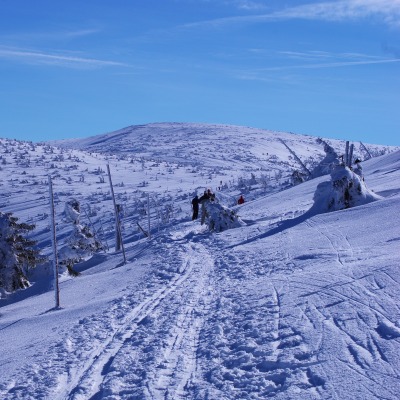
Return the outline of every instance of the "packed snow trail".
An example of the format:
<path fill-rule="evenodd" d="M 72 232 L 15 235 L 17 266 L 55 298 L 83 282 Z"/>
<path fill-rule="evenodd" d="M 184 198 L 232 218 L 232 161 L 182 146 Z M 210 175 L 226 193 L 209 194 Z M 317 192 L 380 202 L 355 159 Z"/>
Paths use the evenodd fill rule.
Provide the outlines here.
<path fill-rule="evenodd" d="M 173 238 L 172 243 L 166 243 L 167 247 L 180 247 L 180 251 L 182 267 L 179 276 L 168 285 L 169 289 L 163 293 L 162 298 L 157 297 L 157 304 L 153 304 L 151 311 L 135 325 L 134 330 L 124 342 L 123 347 L 113 357 L 112 363 L 107 364 L 107 371 L 103 371 L 104 378 L 99 392 L 91 398 L 111 399 L 117 393 L 125 398 L 150 399 L 183 399 L 190 398 L 192 387 L 197 379 L 197 358 L 199 334 L 213 294 L 210 284 L 210 275 L 213 271 L 214 261 L 210 256 L 206 247 L 198 241 L 190 241 L 186 239 Z"/>
<path fill-rule="evenodd" d="M 194 245 L 184 245 L 187 250 L 186 255 L 178 274 L 168 282 L 167 287 L 162 287 L 151 296 L 137 306 L 127 315 L 123 326 L 116 331 L 96 354 L 87 362 L 88 368 L 78 378 L 76 384 L 72 380 L 72 386 L 76 386 L 71 390 L 68 386 L 66 393 L 70 393 L 69 399 L 74 400 L 103 397 L 104 388 L 102 388 L 104 376 L 108 374 L 108 370 L 113 370 L 113 361 L 122 353 L 124 357 L 131 352 L 132 343 L 134 343 L 136 331 L 143 326 L 148 326 L 150 321 L 155 319 L 159 320 L 160 309 L 164 314 L 165 303 L 170 303 L 176 296 L 180 296 L 180 292 L 190 290 L 186 281 L 195 282 L 192 277 L 194 270 L 199 271 L 200 261 L 194 254 L 197 250 Z M 186 345 L 185 349 L 189 349 L 189 356 L 184 360 L 191 361 L 196 358 L 190 352 L 193 352 L 191 341 L 195 341 L 196 335 L 194 318 L 189 319 L 190 325 L 185 321 L 179 321 L 183 315 L 183 320 L 191 315 L 199 298 L 188 298 L 192 304 L 189 308 L 186 304 L 184 313 L 178 315 L 178 326 L 183 326 L 183 322 L 185 323 L 185 331 L 177 331 L 171 351 L 166 357 L 166 363 L 173 364 L 166 373 L 157 379 L 160 382 L 177 371 L 177 365 L 181 355 L 175 353 L 183 350 L 183 338 L 190 341 Z M 172 382 L 167 382 L 171 384 L 161 385 L 164 392 L 167 388 L 171 390 Z M 192 362 L 182 364 L 186 367 L 180 369 L 184 371 Z M 183 389 L 177 383 L 177 395 Z M 175 349 L 177 340 L 181 347 Z M 138 352 L 136 344 L 133 351 Z M 189 375 L 184 383 L 189 379 Z"/>
<path fill-rule="evenodd" d="M 116 394 L 125 398 L 171 399 L 187 398 L 197 378 L 197 351 L 200 331 L 213 294 L 210 284 L 210 275 L 213 270 L 214 262 L 205 245 L 198 240 L 190 240 L 173 235 L 169 238 L 163 237 L 158 239 L 164 250 L 167 264 L 174 260 L 175 264 L 172 270 L 177 270 L 168 280 L 166 286 L 163 285 L 151 295 L 147 297 L 124 315 L 123 323 L 99 344 L 87 357 L 81 368 L 75 368 L 64 381 L 60 392 L 57 388 L 51 395 L 55 398 L 67 398 L 71 400 L 113 398 Z M 115 304 L 118 309 L 122 304 Z"/>
<path fill-rule="evenodd" d="M 212 295 L 207 278 L 213 266 L 205 246 L 197 241 L 161 235 L 152 241 L 152 245 L 136 253 L 152 252 L 153 273 L 145 275 L 146 284 L 136 282 L 122 290 L 126 294 L 113 300 L 106 308 L 101 308 L 94 314 L 79 320 L 78 324 L 69 328 L 67 336 L 61 338 L 49 347 L 45 356 L 37 354 L 34 365 L 26 366 L 20 374 L 25 377 L 18 382 L 14 381 L 0 387 L 0 398 L 5 399 L 87 399 L 108 398 L 116 393 L 125 398 L 133 396 L 152 398 L 185 398 L 185 394 L 196 375 L 196 355 L 198 336 L 207 307 L 207 299 Z M 138 385 L 135 373 L 146 374 L 148 370 L 148 379 L 140 381 L 144 384 Z M 141 358 L 144 354 L 151 355 L 153 361 L 145 364 Z M 122 273 L 122 265 L 114 271 Z M 129 264 L 124 273 L 130 270 Z"/>

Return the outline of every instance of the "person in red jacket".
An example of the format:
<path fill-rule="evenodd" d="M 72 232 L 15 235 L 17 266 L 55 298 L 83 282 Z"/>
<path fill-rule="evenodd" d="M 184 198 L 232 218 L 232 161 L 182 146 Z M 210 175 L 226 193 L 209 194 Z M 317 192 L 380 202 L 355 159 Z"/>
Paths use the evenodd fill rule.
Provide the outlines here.
<path fill-rule="evenodd" d="M 245 201 L 243 196 L 242 194 L 238 200 L 238 203 L 239 205 L 244 203 Z"/>

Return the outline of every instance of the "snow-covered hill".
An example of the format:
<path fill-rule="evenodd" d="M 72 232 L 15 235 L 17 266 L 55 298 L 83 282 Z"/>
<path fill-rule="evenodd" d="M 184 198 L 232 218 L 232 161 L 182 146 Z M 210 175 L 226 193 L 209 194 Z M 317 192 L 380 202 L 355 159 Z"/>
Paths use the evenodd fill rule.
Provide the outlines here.
<path fill-rule="evenodd" d="M 167 161 L 186 165 L 197 166 L 209 171 L 215 171 L 223 175 L 237 169 L 244 171 L 262 171 L 270 173 L 274 171 L 288 172 L 297 169 L 301 170 L 305 167 L 310 170 L 317 165 L 325 154 L 323 144 L 319 143 L 315 137 L 284 132 L 279 132 L 239 126 L 178 123 L 159 123 L 153 124 L 130 126 L 117 131 L 83 139 L 52 142 L 59 146 L 107 154 L 117 154 L 122 157 L 138 158 Z M 354 154 L 364 159 L 383 154 L 390 151 L 390 147 L 359 143 L 354 143 L 355 148 Z M 329 144 L 341 155 L 344 151 L 345 145 L 343 141 L 335 140 L 329 140 Z"/>
<path fill-rule="evenodd" d="M 290 179 L 294 170 L 313 171 L 325 157 L 323 142 L 329 144 L 339 155 L 344 153 L 344 143 L 326 139 L 318 143 L 312 137 L 247 128 L 186 124 L 152 124 L 86 139 L 58 143 L 59 147 L 1 139 L 0 209 L 38 226 L 33 235 L 45 253 L 50 255 L 48 175 L 52 176 L 56 198 L 57 236 L 60 245 L 64 245 L 72 229 L 64 214 L 65 203 L 73 197 L 81 203 L 81 220 L 97 230 L 99 238 L 111 248 L 74 267 L 82 273 L 76 278 L 61 274 L 61 309 L 54 310 L 54 292 L 50 289 L 51 267 L 41 267 L 30 276 L 33 286 L 0 300 L 0 399 L 227 399 L 397 399 L 400 391 L 399 374 L 400 324 L 398 267 L 399 261 L 400 150 L 356 143 L 354 155 L 363 159 L 387 152 L 363 163 L 366 186 L 383 199 L 361 206 L 328 213 L 315 213 L 316 190 L 331 179 L 328 174 L 292 187 Z M 239 227 L 214 234 L 198 221 L 191 221 L 190 201 L 194 193 L 211 187 L 221 205 L 234 209 L 244 223 Z M 117 201 L 124 207 L 123 232 L 127 261 L 124 265 L 121 252 L 115 252 L 113 208 L 105 165 L 110 165 Z M 147 229 L 147 204 L 150 208 L 151 240 L 143 236 L 136 223 Z M 240 207 L 235 204 L 239 193 L 245 194 L 246 203 Z"/>

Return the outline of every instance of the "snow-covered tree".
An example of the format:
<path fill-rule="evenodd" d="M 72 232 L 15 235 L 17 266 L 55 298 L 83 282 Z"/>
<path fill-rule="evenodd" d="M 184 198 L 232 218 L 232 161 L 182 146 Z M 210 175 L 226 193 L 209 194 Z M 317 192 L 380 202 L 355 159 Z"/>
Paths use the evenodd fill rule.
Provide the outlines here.
<path fill-rule="evenodd" d="M 229 229 L 240 227 L 244 224 L 237 215 L 235 211 L 229 209 L 216 202 L 208 200 L 205 200 L 202 204 L 201 215 L 202 213 L 201 220 L 202 224 L 206 223 L 210 231 L 220 232 Z"/>
<path fill-rule="evenodd" d="M 64 213 L 66 220 L 72 222 L 73 226 L 73 230 L 65 246 L 60 249 L 59 254 L 60 265 L 65 266 L 70 274 L 75 276 L 79 274 L 73 269 L 73 265 L 88 258 L 98 251 L 102 250 L 103 246 L 100 241 L 96 239 L 95 234 L 90 230 L 89 226 L 80 223 L 80 204 L 75 198 L 66 203 Z"/>
<path fill-rule="evenodd" d="M 64 212 L 65 219 L 69 222 L 72 222 L 74 225 L 79 224 L 80 212 L 80 205 L 79 201 L 75 199 L 70 199 L 72 200 L 67 201 L 65 205 Z"/>
<path fill-rule="evenodd" d="M 298 170 L 294 170 L 290 178 L 293 186 L 294 186 L 304 182 L 307 178 L 307 175 Z"/>
<path fill-rule="evenodd" d="M 35 225 L 18 222 L 18 218 L 12 216 L 12 213 L 4 213 L 0 212 L 0 290 L 3 292 L 12 292 L 17 290 L 26 288 L 30 286 L 27 276 L 27 271 L 31 268 L 33 268 L 44 261 L 44 258 L 40 256 L 40 251 L 34 248 L 36 242 L 25 237 L 24 235 L 33 230 Z"/>
<path fill-rule="evenodd" d="M 329 204 L 329 208 L 333 210 L 337 210 L 356 206 L 369 203 L 380 199 L 382 198 L 368 189 L 362 177 L 349 168 L 343 165 L 337 165 L 331 174 L 333 192 Z"/>

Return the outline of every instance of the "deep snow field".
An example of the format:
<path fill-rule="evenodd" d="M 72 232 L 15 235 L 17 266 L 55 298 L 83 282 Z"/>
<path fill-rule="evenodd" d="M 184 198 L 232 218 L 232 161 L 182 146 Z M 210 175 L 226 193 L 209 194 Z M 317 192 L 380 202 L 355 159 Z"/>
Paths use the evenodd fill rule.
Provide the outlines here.
<path fill-rule="evenodd" d="M 215 400 L 252 399 L 398 399 L 400 391 L 400 257 L 400 149 L 355 143 L 354 156 L 362 158 L 366 185 L 382 199 L 356 207 L 328 213 L 310 213 L 318 185 L 331 179 L 328 173 L 292 187 L 290 177 L 295 169 L 312 172 L 325 158 L 324 147 L 312 137 L 239 127 L 166 123 L 127 128 L 106 135 L 60 143 L 36 144 L 0 139 L 0 211 L 9 212 L 38 227 L 32 234 L 45 255 L 51 256 L 48 175 L 52 177 L 55 192 L 58 246 L 64 246 L 72 228 L 63 213 L 66 200 L 76 197 L 81 203 L 81 221 L 96 230 L 99 238 L 110 248 L 75 266 L 82 274 L 74 279 L 61 269 L 60 282 L 61 309 L 55 309 L 51 262 L 30 273 L 31 287 L 0 299 L 0 399 L 110 399 L 202 399 Z M 214 190 L 219 203 L 236 211 L 243 222 L 241 227 L 220 232 L 210 232 L 207 226 L 192 220 L 190 202 L 195 192 L 200 195 L 206 187 Z M 120 252 L 115 252 L 113 209 L 106 168 L 109 163 L 117 200 L 123 207 L 123 234 L 127 263 Z M 145 237 L 136 224 L 148 229 L 147 204 L 150 208 L 151 239 Z M 344 142 L 325 139 L 341 155 L 344 151 Z M 242 192 L 247 203 L 237 207 L 236 200 Z"/>

